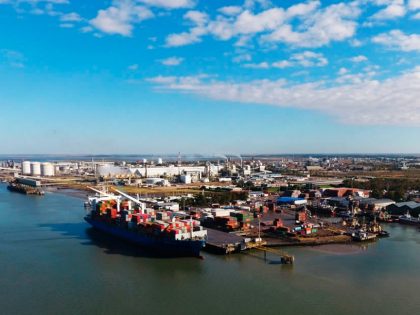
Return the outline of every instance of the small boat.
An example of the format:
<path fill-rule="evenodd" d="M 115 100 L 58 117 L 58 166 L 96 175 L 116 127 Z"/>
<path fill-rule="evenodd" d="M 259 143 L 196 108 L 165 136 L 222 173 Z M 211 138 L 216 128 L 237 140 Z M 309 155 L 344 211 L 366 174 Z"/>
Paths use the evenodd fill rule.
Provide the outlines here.
<path fill-rule="evenodd" d="M 390 236 L 389 232 L 382 230 L 381 231 L 377 233 L 377 237 L 383 238 L 388 237 Z"/>
<path fill-rule="evenodd" d="M 402 224 L 413 225 L 420 226 L 420 217 L 416 218 L 411 216 L 409 212 L 408 212 L 404 215 L 400 216 L 398 222 Z"/>
<path fill-rule="evenodd" d="M 371 241 L 376 240 L 377 235 L 372 233 L 369 233 L 363 230 L 359 230 L 352 234 L 352 239 L 355 241 L 363 242 L 367 241 Z"/>

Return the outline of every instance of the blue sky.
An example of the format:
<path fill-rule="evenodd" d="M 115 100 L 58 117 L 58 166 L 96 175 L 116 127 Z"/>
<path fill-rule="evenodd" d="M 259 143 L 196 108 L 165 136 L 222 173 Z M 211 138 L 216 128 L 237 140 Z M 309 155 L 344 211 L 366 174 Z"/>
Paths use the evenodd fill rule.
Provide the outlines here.
<path fill-rule="evenodd" d="M 420 153 L 420 0 L 291 1 L 163 0 L 122 0 L 100 1 L 66 0 L 0 0 L 0 153 L 98 153 L 172 153 L 176 152 L 210 154 L 231 153 Z"/>

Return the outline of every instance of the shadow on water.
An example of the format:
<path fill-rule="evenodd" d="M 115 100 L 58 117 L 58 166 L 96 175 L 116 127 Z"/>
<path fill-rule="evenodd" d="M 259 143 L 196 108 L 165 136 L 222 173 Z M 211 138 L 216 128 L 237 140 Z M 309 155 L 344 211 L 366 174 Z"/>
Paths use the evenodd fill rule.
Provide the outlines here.
<path fill-rule="evenodd" d="M 120 255 L 132 257 L 168 259 L 176 259 L 182 257 L 167 256 L 153 251 L 140 248 L 136 245 L 114 237 L 88 226 L 84 223 L 54 223 L 50 224 L 40 224 L 39 227 L 48 228 L 53 231 L 59 233 L 69 239 L 78 239 L 82 240 L 81 244 L 87 246 L 95 246 L 102 249 L 104 253 L 111 255 Z"/>
<path fill-rule="evenodd" d="M 66 236 L 70 238 L 77 239 L 86 239 L 88 238 L 85 232 L 86 226 L 86 224 L 82 223 L 47 223 L 45 224 L 39 224 L 39 227 L 46 228 L 50 229 L 51 231 L 60 233 L 62 236 Z"/>
<path fill-rule="evenodd" d="M 127 242 L 106 234 L 93 228 L 88 228 L 84 231 L 88 237 L 89 242 L 83 242 L 82 245 L 91 245 L 96 246 L 102 249 L 106 254 L 115 255 L 121 255 L 133 257 L 151 258 L 155 258 L 174 259 L 179 257 L 167 256 L 158 253 L 140 248 L 134 244 Z"/>

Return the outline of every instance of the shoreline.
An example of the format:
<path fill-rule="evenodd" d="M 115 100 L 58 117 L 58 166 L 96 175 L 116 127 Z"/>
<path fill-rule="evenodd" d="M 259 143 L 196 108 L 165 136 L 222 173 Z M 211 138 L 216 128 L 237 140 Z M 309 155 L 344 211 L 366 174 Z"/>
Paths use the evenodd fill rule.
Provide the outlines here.
<path fill-rule="evenodd" d="M 358 254 L 363 252 L 362 247 L 353 242 L 350 237 L 342 235 L 326 239 L 320 239 L 303 242 L 295 242 L 287 241 L 270 237 L 267 238 L 268 244 L 265 246 L 275 248 L 305 248 L 309 250 L 320 252 L 327 254 L 341 255 L 354 254 Z M 79 189 L 56 186 L 43 187 L 44 192 L 55 193 L 70 197 L 76 198 L 80 200 L 86 200 L 87 196 L 89 196 L 89 191 Z"/>

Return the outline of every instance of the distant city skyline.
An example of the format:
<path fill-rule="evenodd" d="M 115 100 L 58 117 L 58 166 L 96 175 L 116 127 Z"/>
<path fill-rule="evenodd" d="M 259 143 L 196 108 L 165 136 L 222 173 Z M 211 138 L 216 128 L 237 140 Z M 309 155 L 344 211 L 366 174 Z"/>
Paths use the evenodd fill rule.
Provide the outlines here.
<path fill-rule="evenodd" d="M 65 0 L 0 0 L 0 20 L 3 26 L 0 34 L 0 154 L 150 154 L 281 154 L 420 153 L 420 0 L 288 1 L 246 0 L 237 1 L 169 0 L 121 0 L 99 1 Z"/>

